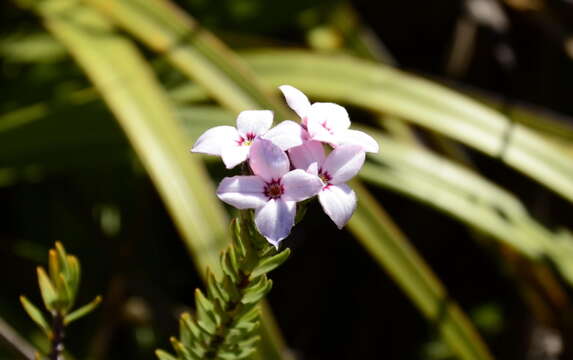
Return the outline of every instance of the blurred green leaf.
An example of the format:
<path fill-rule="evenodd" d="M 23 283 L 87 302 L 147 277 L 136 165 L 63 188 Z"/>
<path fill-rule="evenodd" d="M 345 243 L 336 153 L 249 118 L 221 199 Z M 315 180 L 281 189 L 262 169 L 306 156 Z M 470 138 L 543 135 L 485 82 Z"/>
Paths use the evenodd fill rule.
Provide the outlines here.
<path fill-rule="evenodd" d="M 77 309 L 65 316 L 64 320 L 64 324 L 67 325 L 87 315 L 95 310 L 102 300 L 101 296 L 97 296 L 96 298 L 87 304 Z"/>
<path fill-rule="evenodd" d="M 48 33 L 32 33 L 30 34 L 12 34 L 0 40 L 0 54 L 6 61 L 13 62 L 35 63 L 36 62 L 55 62 L 63 59 L 66 55 L 65 48 Z"/>
<path fill-rule="evenodd" d="M 23 307 L 26 312 L 30 317 L 44 332 L 49 338 L 51 331 L 50 327 L 47 322 L 42 313 L 39 309 L 24 296 L 20 296 L 20 301 Z"/>
<path fill-rule="evenodd" d="M 51 311 L 56 309 L 57 303 L 59 300 L 59 295 L 56 290 L 49 277 L 41 266 L 37 268 L 37 273 L 39 285 L 42 297 L 46 308 Z"/>
<path fill-rule="evenodd" d="M 50 9 L 47 5 L 52 2 L 46 0 L 46 7 L 41 9 L 49 29 L 68 47 L 93 81 L 112 110 L 117 117 L 162 195 L 181 232 L 190 243 L 193 238 L 194 247 L 198 250 L 197 257 L 216 258 L 218 250 L 226 243 L 225 217 L 221 207 L 215 199 L 214 190 L 207 179 L 205 172 L 198 163 L 188 156 L 186 150 L 191 145 L 182 136 L 169 103 L 145 62 L 132 44 L 116 33 L 105 19 L 90 9 L 78 6 Z M 107 36 L 98 36 L 92 33 L 94 29 Z M 73 14 L 73 20 L 67 16 Z"/>
<path fill-rule="evenodd" d="M 253 271 L 250 276 L 253 279 L 259 276 L 267 273 L 271 271 L 279 266 L 287 260 L 290 254 L 290 249 L 287 248 L 276 255 L 269 258 L 264 259 Z"/>
<path fill-rule="evenodd" d="M 455 302 L 447 293 L 435 275 L 375 200 L 360 183 L 354 180 L 351 185 L 360 200 L 359 205 L 348 225 L 350 230 L 380 265 L 384 267 L 408 295 L 420 310 L 440 331 L 448 344 L 461 359 L 494 359 L 467 317 Z"/>
<path fill-rule="evenodd" d="M 206 264 L 216 264 L 217 254 L 227 241 L 226 220 L 222 207 L 216 198 L 214 189 L 199 162 L 186 153 L 191 144 L 182 134 L 179 123 L 175 119 L 173 109 L 150 69 L 133 44 L 115 32 L 106 19 L 93 10 L 79 5 L 65 6 L 57 5 L 57 0 L 42 2 L 38 10 L 44 17 L 46 25 L 59 40 L 69 49 L 94 83 L 116 116 L 163 198 L 198 266 L 203 269 Z M 275 343 L 280 342 L 269 312 L 263 309 L 267 329 L 274 331 Z M 277 356 L 276 345 L 265 345 L 266 349 Z"/>
<path fill-rule="evenodd" d="M 157 350 L 155 353 L 157 357 L 161 360 L 177 360 L 177 358 L 166 352 L 162 350 Z"/>
<path fill-rule="evenodd" d="M 72 293 L 72 302 L 74 301 L 78 291 L 79 287 L 81 272 L 80 264 L 78 260 L 75 256 L 68 255 L 66 260 L 68 265 L 69 271 L 69 276 L 68 280 Z"/>
<path fill-rule="evenodd" d="M 394 69 L 388 66 L 343 56 L 336 57 L 313 54 L 308 52 L 276 50 L 272 51 L 259 51 L 246 54 L 245 58 L 269 85 L 277 86 L 287 82 L 301 89 L 312 97 L 350 104 L 384 114 L 391 114 L 438 132 L 475 148 L 501 161 L 531 177 L 573 202 L 573 157 L 562 151 L 559 147 L 520 124 L 512 124 L 507 117 L 443 86 Z"/>
<path fill-rule="evenodd" d="M 153 49 L 162 54 L 185 74 L 194 79 L 216 99 L 227 107 L 237 112 L 247 109 L 274 109 L 280 117 L 285 118 L 290 114 L 287 108 L 274 98 L 268 96 L 264 87 L 258 83 L 252 71 L 214 36 L 184 12 L 168 1 L 162 0 L 151 1 L 143 0 L 129 0 L 118 2 L 110 2 L 106 0 L 87 0 L 86 2 L 96 7 Z"/>
<path fill-rule="evenodd" d="M 70 270 L 68 261 L 68 257 L 64 248 L 61 242 L 57 241 L 56 240 L 55 245 L 58 260 L 59 268 L 65 279 L 68 280 L 70 277 Z"/>
<path fill-rule="evenodd" d="M 360 174 L 362 178 L 369 182 L 403 194 L 429 205 L 510 246 L 528 258 L 540 261 L 549 259 L 554 263 L 561 274 L 572 286 L 573 278 L 570 270 L 573 265 L 573 240 L 569 233 L 560 233 L 568 239 L 559 240 L 559 235 L 549 230 L 530 217 L 525 208 L 515 196 L 470 170 L 441 157 L 419 148 L 400 143 L 371 129 L 367 131 L 376 138 L 384 152 L 370 155 L 374 161 L 366 164 Z"/>

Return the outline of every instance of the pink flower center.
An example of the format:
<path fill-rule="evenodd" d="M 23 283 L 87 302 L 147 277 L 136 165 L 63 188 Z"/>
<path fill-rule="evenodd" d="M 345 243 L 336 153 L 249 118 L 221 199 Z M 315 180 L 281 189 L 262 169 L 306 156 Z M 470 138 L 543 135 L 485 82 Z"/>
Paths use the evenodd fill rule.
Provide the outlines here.
<path fill-rule="evenodd" d="M 321 168 L 320 167 L 318 174 L 319 178 L 322 180 L 325 185 L 325 187 L 328 187 L 330 184 L 331 179 L 332 181 L 332 176 L 326 171 Z"/>
<path fill-rule="evenodd" d="M 332 134 L 332 132 L 331 128 L 328 127 L 327 124 L 326 120 L 322 122 L 321 126 L 325 129 L 330 133 Z"/>
<path fill-rule="evenodd" d="M 256 137 L 257 136 L 253 133 L 247 133 L 244 138 L 241 135 L 237 141 L 238 145 L 248 146 L 252 145 L 252 143 Z"/>
<path fill-rule="evenodd" d="M 270 199 L 277 199 L 281 197 L 284 193 L 284 186 L 281 184 L 280 179 L 274 179 L 267 183 L 265 185 L 264 191 L 264 195 Z"/>

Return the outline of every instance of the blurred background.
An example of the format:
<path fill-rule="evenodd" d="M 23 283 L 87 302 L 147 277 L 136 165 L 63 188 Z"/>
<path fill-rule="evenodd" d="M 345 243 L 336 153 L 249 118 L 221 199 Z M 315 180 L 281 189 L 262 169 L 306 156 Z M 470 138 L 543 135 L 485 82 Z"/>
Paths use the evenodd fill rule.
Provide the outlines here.
<path fill-rule="evenodd" d="M 34 268 L 47 262 L 47 250 L 59 239 L 83 264 L 80 304 L 101 293 L 105 300 L 98 311 L 68 328 L 66 346 L 76 359 L 154 359 L 153 349 L 168 346 L 169 336 L 177 332 L 177 314 L 192 305 L 194 288 L 202 286 L 200 274 L 158 191 L 115 118 L 67 49 L 46 30 L 44 16 L 16 2 L 2 1 L 0 15 L 0 317 L 40 349 L 48 343 L 21 308 L 17 298 L 21 293 L 40 303 Z M 240 56 L 256 49 L 305 50 L 326 60 L 350 57 L 374 67 L 398 69 L 442 85 L 510 119 L 500 137 L 510 143 L 513 129 L 524 127 L 551 144 L 560 155 L 565 182 L 573 180 L 573 2 L 565 0 L 360 1 L 177 0 L 177 4 Z M 573 228 L 572 200 L 543 182 L 545 157 L 538 178 L 505 162 L 503 146 L 496 155 L 479 149 L 458 138 L 447 137 L 391 110 L 376 112 L 342 96 L 332 99 L 328 90 L 320 97 L 311 92 L 311 100 L 339 101 L 348 108 L 354 123 L 374 127 L 404 146 L 429 152 L 494 184 L 523 206 L 525 215 L 552 241 L 563 235 L 566 249 L 528 256 L 511 245 L 511 239 L 534 239 L 510 231 L 501 235 L 483 230 L 495 222 L 518 223 L 497 207 L 490 211 L 497 221 L 482 215 L 482 224 L 471 221 L 472 207 L 467 216 L 433 202 L 430 187 L 420 196 L 393 187 L 391 178 L 381 186 L 365 175 L 368 189 L 447 290 L 447 298 L 460 304 L 496 359 L 573 359 L 573 309 L 571 305 L 571 240 L 566 230 Z M 296 359 L 455 359 L 456 354 L 440 335 L 436 322 L 425 319 L 396 281 L 349 231 L 338 231 L 315 202 L 285 244 L 293 251 L 290 261 L 273 273 L 274 287 L 268 298 L 289 353 Z M 204 129 L 209 128 L 218 100 L 199 96 L 199 112 L 186 111 L 185 88 L 191 81 L 168 63 L 167 57 L 136 41 L 138 47 L 181 109 L 178 116 L 195 118 L 203 127 L 188 129 L 187 149 Z M 207 167 L 214 184 L 226 174 L 219 161 L 207 161 Z M 233 122 L 235 114 L 228 109 L 216 112 L 221 121 Z M 281 81 L 289 82 L 288 68 L 298 68 L 294 60 L 281 69 Z M 0 341 L 0 360 L 15 357 Z M 384 162 L 386 147 L 381 143 L 380 168 L 395 166 Z M 524 142 L 523 148 L 537 154 L 537 147 Z M 121 35 L 131 38 L 130 30 L 120 29 Z M 409 175 L 423 182 L 422 172 Z M 356 70 L 356 77 L 370 77 Z M 480 202 L 467 194 L 468 202 Z M 524 163 L 538 166 L 527 157 Z M 384 85 L 371 91 L 386 91 Z"/>

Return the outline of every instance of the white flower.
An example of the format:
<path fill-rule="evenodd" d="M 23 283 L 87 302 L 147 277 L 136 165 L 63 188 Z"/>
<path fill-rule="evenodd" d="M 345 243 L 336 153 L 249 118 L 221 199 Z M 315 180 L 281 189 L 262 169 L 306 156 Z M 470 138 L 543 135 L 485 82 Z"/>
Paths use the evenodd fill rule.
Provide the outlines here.
<path fill-rule="evenodd" d="M 345 108 L 339 105 L 332 103 L 322 103 L 318 102 L 311 105 L 307 97 L 299 90 L 289 85 L 283 85 L 279 87 L 282 92 L 290 108 L 294 110 L 301 119 L 302 126 L 308 131 L 308 139 L 328 143 L 335 147 L 346 144 L 352 144 L 361 146 L 365 152 L 378 152 L 379 148 L 377 142 L 370 136 L 363 132 L 349 129 L 351 123 L 347 112 Z"/>
<path fill-rule="evenodd" d="M 251 110 L 241 112 L 237 118 L 236 123 L 236 128 L 229 126 L 218 126 L 208 130 L 197 140 L 192 149 L 192 152 L 202 153 L 220 156 L 228 169 L 232 168 L 249 158 L 251 146 L 257 138 L 265 138 L 273 142 L 283 150 L 302 144 L 302 137 L 301 133 L 304 131 L 299 124 L 288 120 L 282 122 L 271 130 L 273 115 L 272 111 L 266 110 Z"/>
<path fill-rule="evenodd" d="M 253 176 L 238 176 L 223 178 L 217 190 L 217 195 L 223 201 L 239 209 L 255 209 L 255 223 L 258 230 L 270 243 L 277 247 L 280 241 L 288 236 L 294 224 L 296 209 L 296 202 L 301 201 L 316 195 L 323 185 L 319 177 L 300 169 L 290 171 L 290 162 L 285 152 L 268 140 L 259 138 L 255 140 L 251 148 L 249 164 L 254 174 Z"/>
<path fill-rule="evenodd" d="M 356 175 L 364 163 L 365 157 L 365 153 L 361 146 L 355 145 L 343 145 L 336 147 L 326 158 L 323 146 L 320 142 L 314 141 L 307 141 L 303 145 L 289 149 L 289 155 L 294 166 L 298 169 L 306 169 L 309 173 L 318 175 L 323 182 L 323 185 L 318 195 L 322 207 L 325 212 L 340 229 L 347 223 L 355 210 L 357 202 L 355 192 L 345 183 Z"/>

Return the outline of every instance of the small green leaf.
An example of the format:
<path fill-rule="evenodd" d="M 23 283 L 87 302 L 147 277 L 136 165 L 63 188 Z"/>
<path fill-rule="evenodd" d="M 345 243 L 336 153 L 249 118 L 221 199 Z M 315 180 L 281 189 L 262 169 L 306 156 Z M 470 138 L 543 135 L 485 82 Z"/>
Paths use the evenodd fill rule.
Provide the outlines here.
<path fill-rule="evenodd" d="M 233 283 L 239 282 L 238 281 L 239 277 L 237 272 L 236 271 L 233 267 L 231 260 L 227 251 L 226 250 L 221 253 L 220 264 L 222 268 L 224 273 L 228 275 L 231 279 Z"/>
<path fill-rule="evenodd" d="M 24 296 L 20 296 L 20 301 L 23 307 L 26 312 L 35 323 L 49 336 L 51 336 L 51 330 L 41 311 Z"/>
<path fill-rule="evenodd" d="M 226 342 L 230 344 L 233 343 L 237 343 L 246 339 L 247 339 L 252 336 L 255 332 L 256 326 L 254 326 L 254 324 L 258 324 L 258 322 L 256 323 L 245 323 L 243 324 L 248 324 L 249 327 L 250 325 L 250 329 L 238 328 L 233 328 L 228 331 L 226 338 Z"/>
<path fill-rule="evenodd" d="M 254 323 L 248 322 L 240 322 L 242 323 L 238 323 L 235 327 L 235 329 L 241 331 L 241 330 L 246 332 L 249 333 L 255 331 L 260 325 L 260 323 L 258 322 L 252 322 Z"/>
<path fill-rule="evenodd" d="M 64 247 L 61 242 L 57 241 L 56 240 L 55 245 L 56 250 L 58 257 L 59 262 L 61 269 L 61 271 L 66 279 L 69 279 L 70 275 L 70 273 L 69 266 L 67 260 L 67 255 Z"/>
<path fill-rule="evenodd" d="M 69 255 L 67 257 L 67 262 L 69 270 L 69 274 L 70 276 L 68 280 L 69 286 L 72 293 L 72 301 L 74 301 L 79 287 L 80 282 L 81 270 L 80 264 L 78 260 L 75 256 Z"/>
<path fill-rule="evenodd" d="M 58 282 L 58 278 L 61 270 L 56 250 L 50 248 L 49 253 L 49 274 L 52 281 L 55 285 Z"/>
<path fill-rule="evenodd" d="M 173 336 L 170 340 L 173 347 L 177 353 L 182 359 L 187 360 L 200 360 L 202 359 L 194 355 L 180 342 L 175 338 Z"/>
<path fill-rule="evenodd" d="M 51 311 L 54 310 L 54 307 L 58 301 L 58 295 L 54 287 L 45 271 L 42 267 L 38 267 L 37 270 L 38 279 L 41 292 L 44 303 L 47 309 Z"/>
<path fill-rule="evenodd" d="M 247 256 L 248 252 L 248 248 L 243 240 L 242 235 L 241 224 L 241 220 L 238 218 L 233 218 L 231 224 L 231 228 L 233 236 L 233 246 L 236 247 L 237 254 L 243 258 Z"/>
<path fill-rule="evenodd" d="M 236 247 L 234 246 L 229 246 L 226 251 L 227 251 L 228 255 L 227 254 L 228 260 L 233 269 L 235 273 L 239 274 L 240 269 L 240 265 L 239 264 L 240 260 L 236 252 Z"/>
<path fill-rule="evenodd" d="M 207 338 L 203 335 L 207 334 L 199 328 L 194 322 L 191 317 L 189 313 L 185 313 L 179 318 L 180 332 L 180 342 L 183 344 L 196 355 L 204 353 L 205 349 L 204 343 Z"/>
<path fill-rule="evenodd" d="M 241 295 L 235 284 L 232 280 L 230 276 L 226 275 L 225 275 L 222 282 L 218 284 L 221 286 L 223 291 L 227 294 L 228 294 L 229 298 L 228 302 L 235 302 L 240 300 L 241 296 Z"/>
<path fill-rule="evenodd" d="M 207 287 L 207 291 L 209 298 L 218 299 L 222 302 L 229 302 L 229 297 L 221 288 L 218 284 L 217 280 L 208 267 L 206 277 Z"/>
<path fill-rule="evenodd" d="M 204 338 L 208 333 L 204 331 L 201 327 L 199 327 L 189 313 L 184 313 L 180 316 L 182 321 L 187 327 L 193 335 L 196 338 L 200 340 Z"/>
<path fill-rule="evenodd" d="M 214 334 L 216 330 L 217 322 L 213 310 L 213 304 L 208 301 L 199 289 L 196 289 L 195 294 L 195 299 L 197 311 L 197 318 L 198 316 L 197 324 L 207 330 L 210 334 Z"/>
<path fill-rule="evenodd" d="M 200 359 L 204 359 L 205 352 L 206 352 L 203 347 L 197 343 L 193 343 L 186 347 L 186 348 L 194 357 Z"/>
<path fill-rule="evenodd" d="M 236 319 L 235 321 L 237 324 L 243 322 L 250 322 L 256 320 L 259 315 L 260 315 L 259 308 L 256 306 L 251 306 L 245 305 L 241 311 L 236 315 Z"/>
<path fill-rule="evenodd" d="M 183 318 L 184 317 L 180 317 L 179 322 L 179 337 L 181 342 L 185 344 L 190 344 L 193 340 L 194 336 L 190 329 L 185 322 Z"/>
<path fill-rule="evenodd" d="M 260 340 L 260 336 L 257 335 L 238 343 L 238 347 L 242 349 L 245 348 L 252 347 Z"/>
<path fill-rule="evenodd" d="M 177 358 L 166 352 L 162 350 L 159 349 L 154 352 L 159 360 L 178 360 Z"/>
<path fill-rule="evenodd" d="M 252 303 L 256 303 L 258 302 L 271 290 L 272 286 L 272 281 L 270 280 L 266 280 L 268 281 L 263 282 L 262 286 L 251 289 L 250 291 L 246 293 L 241 301 L 241 303 L 245 304 Z"/>
<path fill-rule="evenodd" d="M 71 299 L 72 301 L 72 294 L 67 281 L 65 280 L 64 275 L 61 273 L 57 275 L 56 290 L 58 294 L 59 300 L 59 305 L 66 311 L 70 309 L 73 305 Z"/>
<path fill-rule="evenodd" d="M 246 348 L 242 348 L 241 352 L 237 355 L 237 359 L 244 359 L 248 357 L 255 352 L 256 348 L 254 347 L 244 347 Z M 257 340 L 258 342 L 258 339 Z"/>
<path fill-rule="evenodd" d="M 258 266 L 254 269 L 250 276 L 251 279 L 255 278 L 260 275 L 265 274 L 273 270 L 279 266 L 287 260 L 290 254 L 290 249 L 287 248 L 278 254 L 266 259 L 262 260 Z"/>
<path fill-rule="evenodd" d="M 255 344 L 260 340 L 260 336 L 251 336 L 241 341 L 227 344 L 223 347 L 223 351 L 218 354 L 221 359 L 242 359 L 250 355 L 254 351 L 256 350 Z"/>
<path fill-rule="evenodd" d="M 102 296 L 97 296 L 96 298 L 89 303 L 75 310 L 65 317 L 64 321 L 65 325 L 67 325 L 78 319 L 87 315 L 96 309 L 99 304 L 100 304 L 102 300 Z"/>

